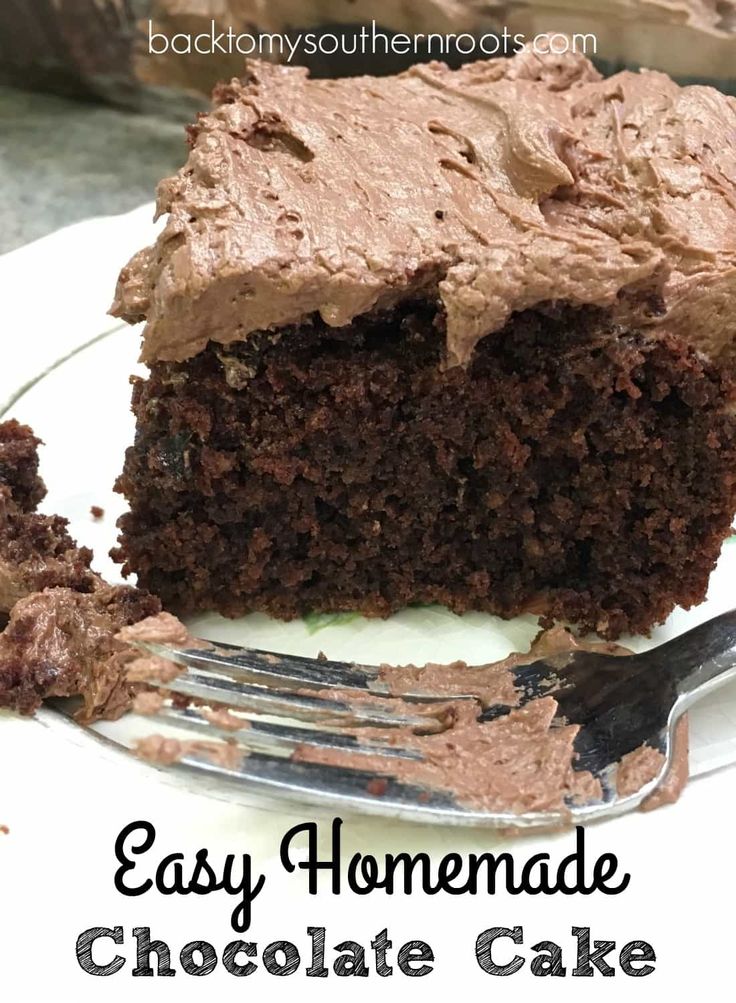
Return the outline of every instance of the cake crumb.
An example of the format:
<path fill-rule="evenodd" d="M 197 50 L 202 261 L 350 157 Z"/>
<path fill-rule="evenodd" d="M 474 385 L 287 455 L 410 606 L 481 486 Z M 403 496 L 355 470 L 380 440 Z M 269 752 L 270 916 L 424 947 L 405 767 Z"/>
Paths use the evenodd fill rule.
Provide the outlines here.
<path fill-rule="evenodd" d="M 126 676 L 129 682 L 142 683 L 170 683 L 183 673 L 184 669 L 179 665 L 165 658 L 155 655 L 141 655 L 128 662 L 126 670 Z"/>
<path fill-rule="evenodd" d="M 155 765 L 164 766 L 174 766 L 190 754 L 203 756 L 214 765 L 233 770 L 238 769 L 247 751 L 233 742 L 198 740 L 185 740 L 159 735 L 149 735 L 135 743 L 133 750 L 141 758 Z"/>
<path fill-rule="evenodd" d="M 8 826 L 4 824 L 0 824 L 0 834 L 6 835 L 10 835 L 9 834 L 10 831 Z"/>
<path fill-rule="evenodd" d="M 93 519 L 100 520 L 104 518 L 105 514 L 105 509 L 97 505 L 92 505 L 90 509 L 90 513 Z"/>
<path fill-rule="evenodd" d="M 226 731 L 240 731 L 250 727 L 250 723 L 247 719 L 239 717 L 223 706 L 214 708 L 206 708 L 202 710 L 202 716 L 212 725 Z"/>
<path fill-rule="evenodd" d="M 134 698 L 132 708 L 134 712 L 143 715 L 153 715 L 159 713 L 164 706 L 165 702 L 164 696 L 157 690 L 139 692 Z"/>

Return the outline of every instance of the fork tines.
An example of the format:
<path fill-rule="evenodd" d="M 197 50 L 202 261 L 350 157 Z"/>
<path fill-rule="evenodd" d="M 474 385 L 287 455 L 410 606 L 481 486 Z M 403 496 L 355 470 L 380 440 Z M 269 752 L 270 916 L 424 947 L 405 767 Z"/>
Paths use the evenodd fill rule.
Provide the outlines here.
<path fill-rule="evenodd" d="M 440 731 L 444 726 L 443 713 L 448 699 L 436 700 L 421 712 L 413 712 L 402 700 L 391 698 L 376 669 L 344 663 L 311 660 L 217 645 L 210 648 L 171 648 L 146 642 L 145 650 L 178 664 L 184 670 L 174 678 L 148 680 L 154 687 L 194 702 L 184 707 L 164 705 L 147 717 L 165 726 L 194 732 L 202 739 L 235 743 L 249 753 L 289 756 L 302 746 L 376 756 L 415 760 L 423 758 L 419 752 L 396 744 L 348 734 L 345 729 L 409 729 L 418 735 Z M 262 717 L 288 720 L 265 721 Z"/>

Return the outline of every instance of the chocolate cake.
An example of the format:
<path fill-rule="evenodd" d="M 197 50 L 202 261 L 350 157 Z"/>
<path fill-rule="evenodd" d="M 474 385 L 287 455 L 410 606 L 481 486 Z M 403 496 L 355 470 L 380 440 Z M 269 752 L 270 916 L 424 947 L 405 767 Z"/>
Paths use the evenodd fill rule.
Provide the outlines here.
<path fill-rule="evenodd" d="M 67 520 L 55 515 L 44 515 L 36 512 L 36 507 L 46 494 L 46 488 L 38 472 L 39 463 L 37 450 L 40 442 L 30 428 L 12 420 L 0 424 L 0 617 L 6 616 L 17 601 L 32 593 L 48 587 L 64 586 L 79 592 L 92 592 L 100 583 L 100 579 L 91 569 L 92 551 L 78 547 L 69 534 Z"/>
<path fill-rule="evenodd" d="M 48 587 L 68 587 L 82 593 L 90 593 L 100 585 L 100 578 L 90 568 L 92 553 L 88 548 L 78 547 L 68 533 L 66 520 L 58 516 L 26 512 L 16 509 L 8 492 L 0 488 L 0 614 L 8 614 L 17 601 L 28 595 Z"/>
<path fill-rule="evenodd" d="M 45 495 L 46 491 L 44 484 L 38 473 L 39 461 L 37 452 L 40 441 L 29 427 L 11 419 L 0 424 L 0 489 L 7 489 L 16 507 L 23 511 L 33 511 Z"/>
<path fill-rule="evenodd" d="M 9 623 L 0 636 L 0 707 L 8 707 L 24 714 L 31 714 L 49 697 L 81 696 L 83 701 L 77 716 L 82 721 L 116 718 L 130 708 L 134 687 L 127 679 L 124 663 L 129 653 L 124 644 L 116 640 L 117 633 L 126 626 L 158 613 L 161 605 L 155 597 L 128 586 L 102 586 L 93 593 L 85 594 L 60 586 L 32 594 L 18 602 L 11 612 Z"/>
<path fill-rule="evenodd" d="M 83 704 L 80 714 L 83 720 L 117 716 L 130 705 L 131 688 L 117 659 L 125 647 L 114 638 L 122 628 L 160 612 L 159 599 L 130 586 L 109 586 L 91 569 L 92 551 L 78 547 L 69 534 L 66 519 L 33 511 L 46 492 L 38 473 L 37 439 L 29 427 L 10 421 L 0 424 L 0 615 L 7 624 L 0 635 L 0 706 L 30 714 L 49 696 L 82 696 Z"/>
<path fill-rule="evenodd" d="M 455 71 L 435 62 L 395 77 L 313 81 L 300 69 L 252 63 L 245 78 L 217 88 L 213 110 L 190 129 L 191 153 L 185 168 L 159 187 L 158 208 L 170 217 L 155 246 L 138 254 L 122 272 L 112 313 L 133 322 L 144 320 L 143 357 L 151 373 L 133 387 L 137 432 L 118 485 L 129 501 L 117 556 L 141 583 L 178 611 L 212 608 L 232 616 L 254 609 L 289 618 L 313 610 L 355 610 L 381 616 L 415 602 L 565 620 L 613 638 L 624 631 L 645 632 L 677 606 L 700 602 L 736 506 L 734 348 L 736 341 L 736 102 L 708 87 L 679 87 L 661 73 L 624 73 L 604 80 L 582 56 L 542 57 L 527 51 L 512 59 L 475 63 Z"/>

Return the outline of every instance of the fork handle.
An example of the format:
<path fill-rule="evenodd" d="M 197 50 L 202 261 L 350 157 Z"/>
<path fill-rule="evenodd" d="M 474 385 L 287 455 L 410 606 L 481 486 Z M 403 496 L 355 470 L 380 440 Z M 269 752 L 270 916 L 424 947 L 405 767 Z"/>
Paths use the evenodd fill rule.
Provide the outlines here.
<path fill-rule="evenodd" d="M 732 609 L 700 625 L 647 653 L 657 663 L 657 671 L 666 673 L 674 685 L 679 704 L 689 705 L 711 690 L 736 677 L 736 609 Z"/>

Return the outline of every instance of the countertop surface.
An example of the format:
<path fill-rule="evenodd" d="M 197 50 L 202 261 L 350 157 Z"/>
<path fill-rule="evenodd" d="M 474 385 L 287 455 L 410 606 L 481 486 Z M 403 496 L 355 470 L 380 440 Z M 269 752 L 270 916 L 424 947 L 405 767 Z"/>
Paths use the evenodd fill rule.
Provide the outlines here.
<path fill-rule="evenodd" d="M 182 124 L 90 103 L 78 102 L 44 94 L 26 93 L 0 86 L 0 253 L 4 253 L 68 224 L 90 217 L 126 212 L 152 199 L 157 182 L 180 166 L 187 154 Z"/>

